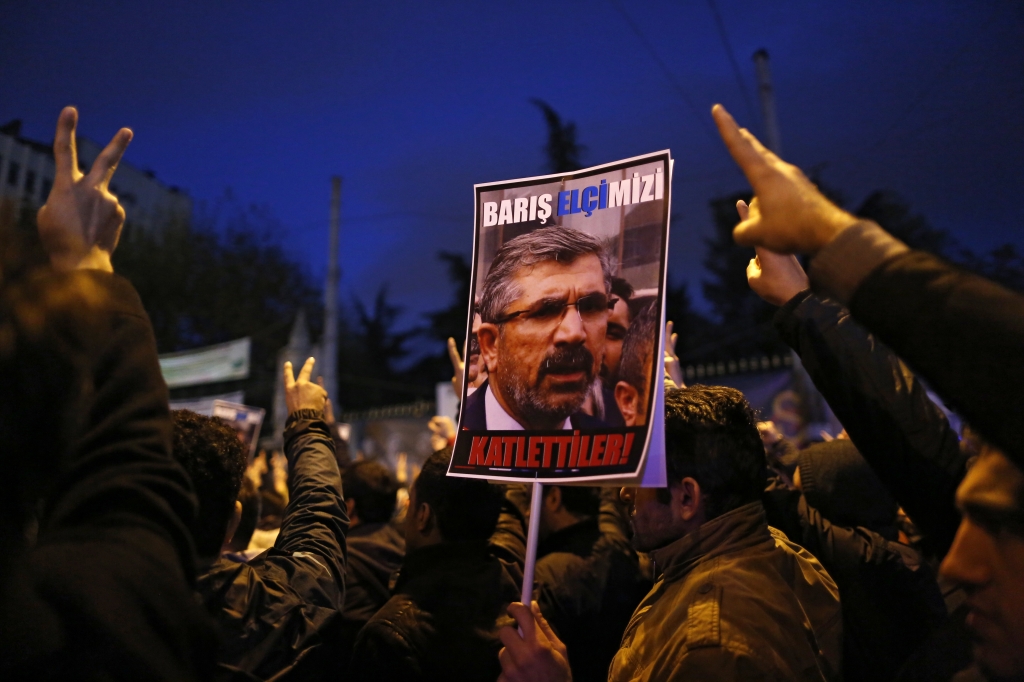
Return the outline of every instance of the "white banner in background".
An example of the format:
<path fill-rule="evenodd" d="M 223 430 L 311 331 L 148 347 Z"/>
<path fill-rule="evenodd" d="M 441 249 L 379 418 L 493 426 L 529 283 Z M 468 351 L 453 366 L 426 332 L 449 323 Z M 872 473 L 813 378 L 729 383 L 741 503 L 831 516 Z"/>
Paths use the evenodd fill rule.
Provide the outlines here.
<path fill-rule="evenodd" d="M 238 340 L 191 350 L 172 353 L 159 356 L 161 371 L 169 388 L 191 386 L 221 381 L 243 379 L 249 377 L 251 345 L 250 336 Z"/>
<path fill-rule="evenodd" d="M 170 399 L 170 410 L 189 410 L 205 416 L 213 416 L 213 412 L 214 402 L 219 400 L 231 403 L 244 403 L 244 391 L 235 391 L 235 392 L 195 398 L 187 398 L 178 400 Z"/>

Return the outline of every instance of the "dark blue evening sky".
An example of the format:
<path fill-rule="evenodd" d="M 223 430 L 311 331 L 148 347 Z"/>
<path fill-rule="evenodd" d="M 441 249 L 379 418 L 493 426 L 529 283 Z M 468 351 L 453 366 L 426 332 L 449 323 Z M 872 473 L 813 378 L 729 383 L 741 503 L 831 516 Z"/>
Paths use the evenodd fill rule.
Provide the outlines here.
<path fill-rule="evenodd" d="M 325 270 L 330 175 L 343 175 L 343 290 L 368 300 L 384 281 L 407 310 L 405 324 L 417 322 L 417 313 L 448 304 L 451 289 L 434 254 L 440 249 L 470 252 L 472 241 L 472 184 L 543 173 L 544 120 L 527 99 L 540 96 L 577 125 L 589 165 L 669 147 L 676 159 L 670 273 L 699 283 L 702 240 L 710 228 L 708 199 L 746 186 L 712 131 L 708 108 L 718 100 L 758 133 L 761 117 L 746 106 L 707 2 L 636 1 L 621 4 L 669 69 L 676 88 L 612 2 L 302 2 L 221 0 L 213 2 L 2 2 L 0 11 L 0 121 L 23 118 L 25 135 L 49 141 L 60 106 L 73 102 L 81 110 L 80 132 L 104 143 L 121 124 L 136 131 L 127 159 L 201 200 L 217 198 L 229 185 L 241 200 L 270 204 L 285 226 L 280 240 L 320 278 Z M 771 53 L 784 156 L 805 168 L 820 166 L 822 178 L 855 205 L 876 187 L 896 190 L 933 223 L 977 250 L 1011 240 L 1024 245 L 1019 199 L 1024 177 L 1024 2 L 867 1 L 845 2 L 716 0 L 750 95 L 756 96 L 751 54 L 762 46 Z M 701 109 L 697 117 L 680 90 Z"/>

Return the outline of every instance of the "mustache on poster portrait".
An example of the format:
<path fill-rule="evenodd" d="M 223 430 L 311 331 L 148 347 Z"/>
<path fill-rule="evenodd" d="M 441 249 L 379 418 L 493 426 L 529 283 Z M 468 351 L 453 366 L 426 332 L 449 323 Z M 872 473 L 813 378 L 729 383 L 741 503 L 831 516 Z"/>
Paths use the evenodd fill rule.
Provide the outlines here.
<path fill-rule="evenodd" d="M 592 378 L 594 359 L 593 355 L 584 345 L 577 345 L 557 349 L 544 360 L 538 373 L 538 381 L 542 380 L 547 374 L 556 373 L 569 373 L 581 371 L 586 373 L 588 378 Z"/>

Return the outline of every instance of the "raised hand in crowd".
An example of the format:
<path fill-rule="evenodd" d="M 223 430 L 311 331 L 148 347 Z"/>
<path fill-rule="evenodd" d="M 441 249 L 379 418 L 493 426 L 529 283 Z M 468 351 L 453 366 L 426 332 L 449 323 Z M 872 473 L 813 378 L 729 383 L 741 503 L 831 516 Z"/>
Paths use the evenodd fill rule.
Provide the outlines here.
<path fill-rule="evenodd" d="M 673 322 L 669 320 L 666 324 L 665 335 L 665 364 L 666 382 L 670 381 L 673 385 L 667 387 L 672 388 L 685 388 L 685 384 L 684 380 L 682 367 L 675 349 L 679 334 L 673 333 Z"/>
<path fill-rule="evenodd" d="M 453 444 L 456 434 L 456 428 L 452 418 L 445 416 L 438 415 L 431 418 L 428 424 L 428 427 L 431 433 L 431 448 L 434 453 Z"/>
<path fill-rule="evenodd" d="M 505 626 L 498 634 L 504 646 L 499 653 L 502 672 L 498 682 L 571 682 L 572 677 L 566 648 L 542 614 L 537 601 L 532 601 L 530 608 L 519 602 L 510 603 L 507 611 L 516 621 L 522 634 L 511 627 Z"/>
<path fill-rule="evenodd" d="M 781 306 L 801 292 L 810 288 L 810 282 L 803 268 L 795 256 L 776 253 L 764 247 L 755 247 L 755 257 L 749 261 L 746 271 L 748 283 L 752 290 L 765 301 L 773 305 Z M 749 218 L 749 208 L 745 202 L 741 200 L 737 202 L 737 210 L 743 222 Z"/>
<path fill-rule="evenodd" d="M 328 394 L 325 402 L 324 409 L 324 420 L 331 428 L 337 423 L 336 420 L 333 407 L 333 404 Z M 326 390 L 323 377 L 319 376 L 317 380 L 317 385 Z"/>
<path fill-rule="evenodd" d="M 263 476 L 269 471 L 267 451 L 261 449 L 253 459 L 247 468 L 245 474 L 258 491 L 262 486 Z"/>
<path fill-rule="evenodd" d="M 453 368 L 453 375 L 452 382 L 456 397 L 460 400 L 463 395 L 465 371 L 465 364 L 461 357 L 454 338 L 449 337 L 447 344 L 448 352 Z"/>
<path fill-rule="evenodd" d="M 37 220 L 40 237 L 54 267 L 59 270 L 96 269 L 112 272 L 111 256 L 117 244 L 125 218 L 125 213 L 118 200 L 109 190 L 109 183 L 134 133 L 128 128 L 121 128 L 95 160 L 89 173 L 85 175 L 79 170 L 75 136 L 78 113 L 74 107 L 65 107 L 59 116 L 54 143 L 55 171 L 54 183 L 45 205 L 39 210 Z"/>
<path fill-rule="evenodd" d="M 773 420 L 757 422 L 756 426 L 760 435 L 762 442 L 766 449 L 770 448 L 778 442 L 784 439 L 784 435 L 779 430 Z"/>
<path fill-rule="evenodd" d="M 815 253 L 833 239 L 838 233 L 857 222 L 857 218 L 836 206 L 820 192 L 799 168 L 782 160 L 764 146 L 747 130 L 739 127 L 725 108 L 716 103 L 711 113 L 730 153 L 746 176 L 756 194 L 749 207 L 749 215 L 734 228 L 734 239 L 739 245 L 764 247 L 779 253 Z"/>
<path fill-rule="evenodd" d="M 284 362 L 284 374 L 285 396 L 288 414 L 294 413 L 300 410 L 313 410 L 321 413 L 318 417 L 322 416 L 327 400 L 327 392 L 322 386 L 310 381 L 310 378 L 315 360 L 312 356 L 305 361 L 296 380 L 291 362 Z"/>

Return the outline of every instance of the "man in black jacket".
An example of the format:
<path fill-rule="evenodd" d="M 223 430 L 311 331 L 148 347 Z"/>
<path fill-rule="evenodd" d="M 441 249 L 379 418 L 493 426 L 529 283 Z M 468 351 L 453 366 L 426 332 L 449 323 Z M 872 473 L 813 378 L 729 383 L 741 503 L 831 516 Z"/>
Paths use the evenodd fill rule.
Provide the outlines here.
<path fill-rule="evenodd" d="M 0 245 L 0 454 L 6 484 L 0 520 L 0 678 L 9 679 L 189 680 L 209 678 L 218 641 L 210 619 L 192 597 L 195 553 L 189 528 L 197 506 L 188 477 L 171 456 L 171 427 L 167 389 L 160 372 L 152 328 L 137 293 L 126 280 L 114 274 L 111 260 L 125 214 L 107 186 L 131 137 L 131 130 L 121 129 L 84 176 L 79 170 L 75 146 L 76 110 L 70 106 L 61 112 L 54 141 L 55 175 L 52 191 L 38 217 L 39 235 L 50 263 L 26 274 L 25 258 L 9 259 L 17 245 L 8 231 Z"/>
<path fill-rule="evenodd" d="M 966 458 L 959 446 L 959 439 L 940 408 L 932 402 L 921 382 L 887 346 L 856 322 L 841 304 L 813 295 L 807 275 L 795 258 L 760 250 L 746 271 L 752 288 L 768 302 L 780 306 L 774 318 L 775 327 L 784 341 L 799 354 L 802 364 L 857 447 L 901 506 L 924 533 L 923 544 L 930 555 L 940 558 L 950 549 L 960 518 L 953 500 L 956 489 L 964 474 Z"/>
<path fill-rule="evenodd" d="M 349 671 L 353 679 L 377 682 L 384 680 L 448 680 L 493 682 L 501 672 L 497 656 L 502 646 L 497 632 L 512 620 L 506 614 L 507 606 L 520 598 L 525 546 L 523 519 L 517 507 L 501 495 L 501 488 L 482 480 L 446 476 L 451 452 L 441 451 L 428 458 L 411 489 L 405 527 L 407 554 L 394 588 L 394 595 L 361 631 L 356 642 Z"/>
<path fill-rule="evenodd" d="M 928 254 L 913 251 L 870 221 L 861 221 L 829 202 L 800 171 L 765 149 L 747 130 L 741 130 L 720 104 L 711 110 L 726 145 L 757 194 L 748 214 L 733 231 L 737 243 L 781 253 L 811 253 L 811 287 L 848 306 L 851 314 L 929 381 L 936 391 L 991 443 L 957 486 L 955 501 L 963 517 L 941 570 L 945 575 L 962 583 L 968 593 L 968 624 L 975 634 L 974 656 L 980 673 L 995 680 L 1024 678 L 1024 511 L 1024 389 L 1024 298 L 978 276 L 965 273 Z M 924 453 L 906 450 L 895 464 L 904 471 L 922 470 L 923 480 L 900 480 L 875 467 L 892 491 L 897 483 L 920 490 L 921 509 L 916 514 L 895 494 L 922 529 L 929 523 L 936 531 L 948 526 L 949 488 L 944 482 L 956 473 L 936 451 Z M 926 496 L 936 497 L 937 503 L 928 506 Z"/>
<path fill-rule="evenodd" d="M 200 519 L 196 534 L 202 566 L 197 586 L 206 606 L 219 623 L 225 638 L 219 656 L 220 673 L 225 677 L 268 679 L 286 674 L 288 679 L 319 679 L 339 665 L 333 649 L 341 631 L 340 615 L 344 604 L 345 536 L 348 522 L 332 440 L 323 413 L 327 392 L 309 380 L 315 360 L 308 358 L 296 381 L 290 362 L 284 365 L 285 395 L 289 413 L 285 433 L 285 453 L 289 462 L 289 500 L 274 547 L 244 564 L 220 556 L 221 545 L 229 538 L 241 507 L 236 501 L 244 469 L 246 452 L 232 431 L 211 418 L 181 416 L 176 423 L 175 456 L 188 468 L 200 495 Z"/>
<path fill-rule="evenodd" d="M 812 505 L 801 491 L 788 488 L 776 476 L 771 478 L 763 499 L 769 524 L 812 553 L 822 564 L 837 584 L 842 602 L 843 632 L 843 679 L 849 682 L 864 680 L 891 680 L 922 643 L 946 622 L 946 610 L 933 571 L 911 547 L 894 542 L 867 527 L 835 524 Z M 842 498 L 846 490 L 836 489 L 834 498 Z"/>
<path fill-rule="evenodd" d="M 362 460 L 349 465 L 343 473 L 343 490 L 350 520 L 350 527 L 347 539 L 348 545 L 344 617 L 345 645 L 340 655 L 347 661 L 358 631 L 391 597 L 390 582 L 401 566 L 405 555 L 405 540 L 400 530 L 391 521 L 396 508 L 398 485 L 393 474 L 381 463 L 371 460 Z"/>
<path fill-rule="evenodd" d="M 616 487 L 596 488 L 545 485 L 539 527 L 540 532 L 535 573 L 535 598 L 542 612 L 566 645 L 573 679 L 577 682 L 592 680 L 606 680 L 610 663 L 619 648 L 621 637 L 635 609 L 650 589 L 652 582 L 641 575 L 638 557 L 629 540 L 628 522 Z"/>

